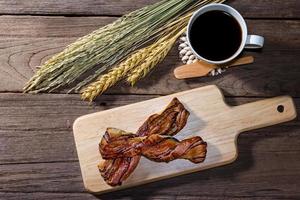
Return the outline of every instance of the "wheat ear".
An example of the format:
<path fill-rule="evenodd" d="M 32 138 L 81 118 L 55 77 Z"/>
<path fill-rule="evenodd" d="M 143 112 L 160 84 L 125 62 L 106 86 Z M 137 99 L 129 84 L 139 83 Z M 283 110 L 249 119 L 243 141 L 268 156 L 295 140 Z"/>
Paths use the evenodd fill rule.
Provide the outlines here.
<path fill-rule="evenodd" d="M 125 77 L 126 74 L 131 70 L 142 62 L 147 57 L 148 53 L 153 47 L 149 46 L 149 47 L 144 48 L 137 51 L 124 61 L 114 68 L 109 72 L 108 73 L 103 75 L 98 79 L 94 82 L 90 84 L 85 88 L 82 90 L 81 94 L 81 98 L 85 100 L 93 101 L 96 97 L 104 92 L 109 88 L 115 84 L 120 80 Z"/>
<path fill-rule="evenodd" d="M 161 62 L 162 62 L 169 52 L 179 36 L 185 31 L 181 31 L 174 36 L 171 37 L 169 36 L 164 37 L 152 45 L 156 46 L 154 47 L 148 56 L 141 65 L 135 68 L 129 73 L 127 77 L 127 83 L 128 81 L 131 85 L 131 86 L 135 85 L 137 81 L 145 77 L 155 66 Z"/>

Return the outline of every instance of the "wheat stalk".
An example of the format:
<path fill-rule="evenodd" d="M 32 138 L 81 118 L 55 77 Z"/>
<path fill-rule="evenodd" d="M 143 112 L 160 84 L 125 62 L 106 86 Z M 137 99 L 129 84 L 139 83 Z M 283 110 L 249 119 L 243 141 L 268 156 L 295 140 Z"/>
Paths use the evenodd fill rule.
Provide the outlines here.
<path fill-rule="evenodd" d="M 165 0 L 136 11 L 123 17 L 112 24 L 106 26 L 84 37 L 79 39 L 74 43 L 70 45 L 62 52 L 58 54 L 45 63 L 24 87 L 24 92 L 31 92 L 36 93 L 45 91 L 50 92 L 64 86 L 68 86 L 76 81 L 83 75 L 93 70 L 96 72 L 86 79 L 88 80 L 77 83 L 75 88 L 79 89 L 108 68 L 114 66 L 148 41 L 157 38 L 158 34 L 164 30 L 161 28 L 186 12 L 191 7 L 198 4 L 197 0 Z"/>
<path fill-rule="evenodd" d="M 144 72 L 146 76 L 146 71 L 150 71 L 153 67 L 163 60 L 171 48 L 178 37 L 185 31 L 183 27 L 185 24 L 184 20 L 188 19 L 185 15 L 172 24 L 163 32 L 167 33 L 162 34 L 161 38 L 152 44 L 135 52 L 124 61 L 120 63 L 117 67 L 113 68 L 110 72 L 101 76 L 94 82 L 90 84 L 85 88 L 81 92 L 81 98 L 85 100 L 93 101 L 98 95 L 100 95 L 123 78 L 132 70 L 136 68 L 139 73 Z M 137 73 L 133 73 L 133 78 L 136 77 Z M 141 76 L 138 77 L 141 78 Z"/>
<path fill-rule="evenodd" d="M 186 25 L 192 11 L 208 3 L 221 3 L 225 0 L 164 0 L 155 4 L 147 6 L 122 17 L 113 23 L 106 26 L 95 31 L 90 34 L 79 39 L 69 46 L 62 52 L 54 56 L 40 67 L 34 76 L 28 81 L 24 88 L 24 92 L 38 93 L 39 92 L 51 92 L 56 89 L 76 83 L 74 87 L 70 91 L 78 91 L 84 86 L 91 82 L 101 75 L 104 71 L 113 66 L 119 66 L 118 64 L 134 51 L 144 45 L 164 35 L 178 22 L 177 18 L 189 12 L 190 14 L 185 16 L 185 18 L 180 18 Z M 139 72 L 138 76 L 143 77 L 158 63 L 164 58 L 170 45 L 166 43 L 164 47 L 160 46 L 162 53 L 159 58 L 148 59 L 144 64 L 145 69 L 140 68 L 136 70 L 136 75 L 132 74 L 133 77 L 128 79 L 134 84 L 139 78 L 134 78 Z M 102 82 L 98 79 L 98 84 L 103 84 L 105 77 L 109 82 L 103 86 L 103 89 L 98 89 L 100 94 L 127 74 L 130 70 L 126 72 L 120 68 L 115 70 L 110 71 L 110 76 L 116 77 L 113 82 L 107 75 L 102 77 Z M 95 73 L 88 75 L 84 80 L 78 81 L 81 76 L 92 71 Z M 147 68 L 147 62 L 150 63 Z M 161 54 L 158 50 L 156 53 Z M 118 75 L 121 78 L 116 78 Z"/>
<path fill-rule="evenodd" d="M 85 100 L 93 101 L 98 95 L 100 95 L 127 75 L 128 76 L 127 80 L 133 85 L 140 79 L 147 75 L 154 67 L 164 59 L 177 39 L 185 30 L 186 25 L 194 10 L 190 10 L 189 12 L 175 21 L 171 23 L 166 25 L 160 37 L 157 41 L 145 48 L 139 50 L 134 53 L 121 63 L 106 74 L 100 76 L 97 80 L 90 84 L 81 91 L 81 98 Z"/>
<path fill-rule="evenodd" d="M 175 36 L 170 37 L 172 38 L 167 38 L 170 36 L 165 37 L 158 41 L 159 45 L 158 45 L 154 48 L 152 50 L 148 56 L 142 64 L 131 71 L 127 77 L 127 80 L 132 86 L 136 84 L 137 81 L 145 77 L 155 66 L 161 62 L 162 62 L 169 52 L 179 36 L 184 32 L 185 32 L 185 29 L 180 30 Z"/>
<path fill-rule="evenodd" d="M 84 88 L 81 93 L 81 97 L 84 101 L 85 100 L 93 101 L 96 97 L 104 92 L 109 88 L 115 84 L 124 77 L 125 77 L 128 72 L 138 65 L 146 58 L 152 47 L 150 46 L 151 47 L 144 48 L 137 51 L 130 56 L 124 61 L 119 64 L 118 67 L 113 68 L 111 71 L 106 74 L 103 75 L 98 79 L 94 82 L 90 84 L 85 88 Z"/>

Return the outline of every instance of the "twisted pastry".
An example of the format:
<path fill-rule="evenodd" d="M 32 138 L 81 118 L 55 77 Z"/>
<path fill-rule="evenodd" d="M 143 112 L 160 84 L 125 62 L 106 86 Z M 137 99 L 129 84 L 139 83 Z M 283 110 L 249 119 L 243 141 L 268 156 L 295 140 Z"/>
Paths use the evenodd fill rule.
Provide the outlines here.
<path fill-rule="evenodd" d="M 147 136 L 155 133 L 162 135 L 174 135 L 180 131 L 186 124 L 189 114 L 189 113 L 177 98 L 174 98 L 166 108 L 161 114 L 155 114 L 149 117 L 137 131 L 136 136 Z M 127 179 L 130 174 L 134 171 L 138 164 L 140 159 L 141 155 L 138 155 L 133 157 L 112 159 L 110 160 L 102 160 L 98 166 L 101 175 L 107 183 L 112 186 L 121 185 L 121 183 Z M 105 136 L 108 143 L 113 138 L 124 134 L 127 132 L 122 131 L 115 129 L 115 133 Z"/>
<path fill-rule="evenodd" d="M 206 154 L 206 148 L 207 144 L 198 136 L 187 139 L 180 141 L 172 137 L 164 137 L 158 134 L 154 134 L 149 136 L 141 137 L 136 136 L 135 134 L 125 133 L 117 137 L 115 137 L 109 142 L 105 139 L 111 134 L 115 134 L 115 132 L 122 132 L 115 129 L 108 129 L 100 143 L 100 153 L 104 159 L 120 158 L 124 157 L 126 158 L 130 157 L 134 157 L 138 155 L 142 155 L 147 158 L 154 161 L 159 162 L 169 162 L 176 159 L 185 159 L 189 160 L 194 163 L 199 163 L 204 161 Z"/>
<path fill-rule="evenodd" d="M 149 117 L 139 129 L 136 134 L 136 136 L 148 136 L 152 134 L 167 135 L 174 135 L 184 128 L 188 119 L 189 113 L 177 98 L 174 98 L 166 108 L 161 114 L 155 114 Z M 112 186 L 121 185 L 135 169 L 139 162 L 141 155 L 137 155 L 137 156 L 125 158 L 121 158 L 106 160 L 101 161 L 98 167 L 99 170 L 106 183 Z M 110 141 L 114 134 L 116 136 L 121 135 L 126 132 L 120 132 L 116 131 L 116 133 L 106 137 L 107 141 Z"/>
<path fill-rule="evenodd" d="M 172 136 L 176 134 L 183 129 L 187 122 L 190 113 L 186 110 L 182 103 L 176 98 L 174 98 L 171 102 L 161 114 L 155 114 L 149 117 L 144 123 L 138 130 L 136 134 L 139 136 L 148 136 L 153 134 L 166 135 Z"/>

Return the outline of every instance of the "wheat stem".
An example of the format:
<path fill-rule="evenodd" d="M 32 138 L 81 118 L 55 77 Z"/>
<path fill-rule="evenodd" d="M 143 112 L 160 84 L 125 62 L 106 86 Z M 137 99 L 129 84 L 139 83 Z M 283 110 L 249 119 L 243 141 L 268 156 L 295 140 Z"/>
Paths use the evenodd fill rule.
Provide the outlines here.
<path fill-rule="evenodd" d="M 24 92 L 50 92 L 63 86 L 68 86 L 77 81 L 81 76 L 93 70 L 97 73 L 89 76 L 98 76 L 108 68 L 114 66 L 148 41 L 156 38 L 161 31 L 163 26 L 171 22 L 186 11 L 189 7 L 194 5 L 198 2 L 195 0 L 164 0 L 153 5 L 148 6 L 125 16 L 112 24 L 106 26 L 84 37 L 79 39 L 74 43 L 70 45 L 62 52 L 58 54 L 41 66 L 41 68 L 24 87 Z M 87 82 L 78 82 L 76 89 L 84 86 Z"/>
<path fill-rule="evenodd" d="M 162 61 L 163 61 L 169 52 L 179 36 L 184 32 L 185 32 L 185 29 L 180 30 L 175 36 L 170 37 L 170 35 L 167 36 L 163 38 L 156 43 L 154 44 L 156 48 L 152 48 L 152 50 L 142 64 L 131 71 L 127 77 L 127 82 L 129 82 L 132 86 L 136 84 L 137 81 L 143 78 L 158 64 Z"/>
<path fill-rule="evenodd" d="M 119 77 L 114 79 L 114 81 L 109 79 L 109 75 L 106 75 L 96 81 L 102 84 L 106 78 L 109 82 L 103 86 L 103 89 L 98 89 L 100 94 L 110 87 L 130 72 L 136 69 L 135 73 L 131 73 L 128 79 L 131 84 L 135 84 L 137 80 L 145 76 L 157 63 L 161 62 L 168 52 L 175 41 L 171 40 L 168 43 L 161 40 L 159 46 L 155 45 L 156 51 L 153 46 L 151 57 L 146 60 L 144 59 L 140 66 L 135 66 L 126 72 L 122 70 L 118 64 L 138 48 L 150 42 L 168 35 L 169 31 L 173 29 L 180 26 L 182 31 L 193 11 L 206 4 L 214 2 L 219 4 L 225 0 L 164 0 L 155 4 L 147 6 L 122 17 L 113 23 L 106 26 L 95 31 L 90 34 L 79 39 L 69 46 L 62 52 L 54 56 L 49 61 L 45 62 L 32 78 L 28 81 L 24 88 L 24 92 L 38 93 L 39 92 L 50 92 L 62 87 L 72 87 L 71 91 L 78 91 L 101 75 L 105 71 L 111 67 L 118 66 L 117 68 L 109 72 L 110 76 Z M 84 75 L 86 78 L 83 80 L 79 79 Z M 155 52 L 159 55 L 154 56 Z M 95 96 L 97 92 L 95 94 L 90 96 Z"/>

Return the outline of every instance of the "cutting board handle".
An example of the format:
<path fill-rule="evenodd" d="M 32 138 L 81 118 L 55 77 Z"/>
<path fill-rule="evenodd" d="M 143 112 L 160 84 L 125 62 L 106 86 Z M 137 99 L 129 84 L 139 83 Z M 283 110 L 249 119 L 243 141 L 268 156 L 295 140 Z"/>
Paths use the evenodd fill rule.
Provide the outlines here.
<path fill-rule="evenodd" d="M 294 103 L 291 97 L 287 96 L 283 96 L 259 101 L 242 105 L 240 106 L 233 107 L 232 112 L 232 117 L 238 121 L 237 127 L 239 132 L 242 132 L 254 129 L 261 128 L 292 120 L 292 119 L 296 118 L 297 115 Z"/>

